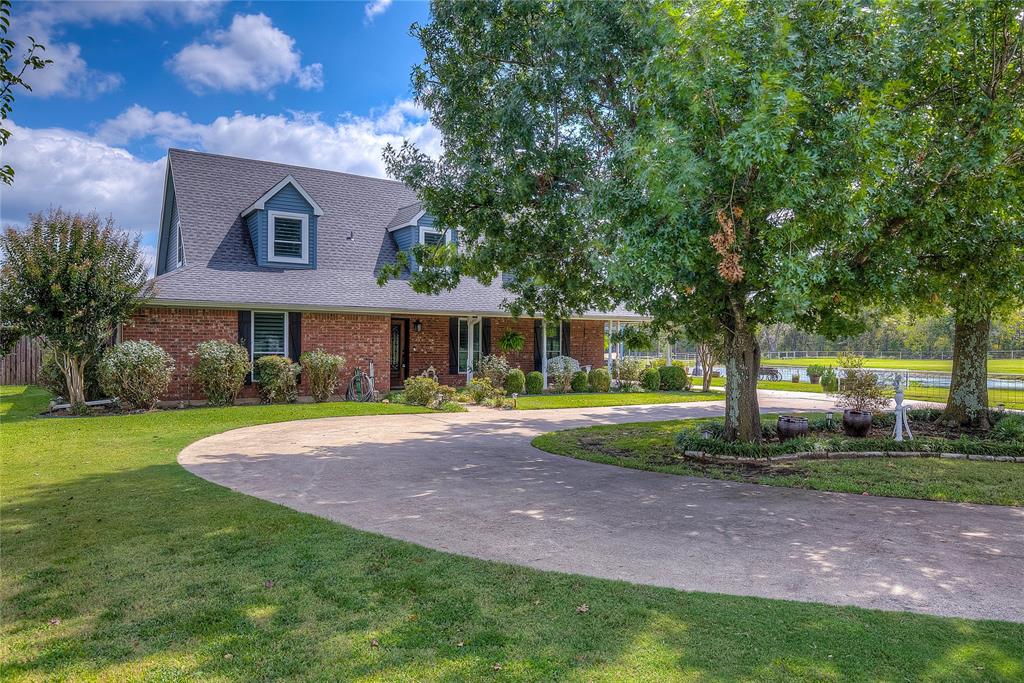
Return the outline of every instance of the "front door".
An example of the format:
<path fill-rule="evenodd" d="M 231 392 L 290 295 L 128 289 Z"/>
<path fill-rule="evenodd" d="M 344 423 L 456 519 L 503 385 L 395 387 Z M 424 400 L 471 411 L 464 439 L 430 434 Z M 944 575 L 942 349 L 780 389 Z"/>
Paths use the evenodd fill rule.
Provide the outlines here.
<path fill-rule="evenodd" d="M 393 389 L 403 386 L 408 374 L 408 352 L 407 348 L 408 328 L 408 320 L 392 318 L 391 325 L 390 385 Z"/>

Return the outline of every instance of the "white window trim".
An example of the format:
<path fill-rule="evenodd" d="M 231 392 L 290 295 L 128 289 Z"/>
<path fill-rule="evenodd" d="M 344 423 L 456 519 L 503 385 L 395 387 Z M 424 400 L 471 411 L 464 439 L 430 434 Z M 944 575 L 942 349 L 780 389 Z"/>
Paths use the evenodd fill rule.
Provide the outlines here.
<path fill-rule="evenodd" d="M 290 358 L 289 353 L 289 317 L 287 312 L 268 310 L 252 310 L 250 313 L 250 362 L 254 363 L 256 358 L 255 351 L 255 316 L 257 313 L 264 314 L 278 314 L 283 315 L 284 321 L 284 342 L 283 346 L 284 350 L 281 355 L 285 358 Z M 261 356 L 274 355 L 279 355 L 274 353 L 261 353 Z"/>
<path fill-rule="evenodd" d="M 451 244 L 451 233 L 447 230 L 442 230 L 434 227 L 424 226 L 420 225 L 419 228 L 418 244 L 422 245 L 426 245 L 425 238 L 425 234 L 436 234 L 444 236 L 444 244 Z"/>
<path fill-rule="evenodd" d="M 277 211 L 268 211 L 268 261 L 273 262 L 304 264 L 309 264 L 309 218 L 308 214 Z M 302 246 L 301 244 L 302 253 L 301 257 L 276 256 L 274 252 L 275 232 L 275 218 L 293 219 L 301 221 Z"/>

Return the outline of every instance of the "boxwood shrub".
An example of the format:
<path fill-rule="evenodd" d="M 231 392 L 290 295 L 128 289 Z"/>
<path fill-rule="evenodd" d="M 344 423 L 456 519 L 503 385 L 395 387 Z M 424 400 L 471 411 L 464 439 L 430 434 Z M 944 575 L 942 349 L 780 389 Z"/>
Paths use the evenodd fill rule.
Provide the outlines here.
<path fill-rule="evenodd" d="M 525 394 L 539 394 L 543 392 L 544 379 L 542 373 L 538 371 L 530 371 L 525 378 Z"/>
<path fill-rule="evenodd" d="M 589 372 L 588 382 L 590 391 L 603 393 L 610 391 L 611 381 L 610 374 L 606 368 L 594 368 Z"/>
<path fill-rule="evenodd" d="M 660 376 L 660 388 L 664 390 L 673 391 L 685 391 L 690 389 L 690 380 L 686 368 L 678 365 L 667 366 L 658 367 L 658 372 Z"/>
<path fill-rule="evenodd" d="M 579 370 L 572 375 L 571 386 L 572 391 L 578 393 L 587 392 L 589 389 L 589 377 L 587 371 Z"/>
<path fill-rule="evenodd" d="M 507 395 L 524 393 L 526 378 L 521 369 L 516 368 L 509 371 L 504 383 L 504 388 Z"/>
<path fill-rule="evenodd" d="M 644 390 L 653 392 L 659 390 L 661 386 L 661 376 L 659 371 L 657 368 L 649 367 L 644 369 L 641 375 L 641 384 Z"/>

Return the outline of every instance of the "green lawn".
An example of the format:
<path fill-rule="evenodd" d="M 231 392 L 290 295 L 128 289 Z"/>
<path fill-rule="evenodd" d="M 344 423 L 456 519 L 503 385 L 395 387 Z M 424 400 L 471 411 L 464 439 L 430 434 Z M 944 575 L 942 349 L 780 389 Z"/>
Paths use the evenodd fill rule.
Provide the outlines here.
<path fill-rule="evenodd" d="M 1024 466 L 1014 463 L 949 460 L 934 458 L 874 458 L 839 460 L 816 460 L 757 467 L 699 463 L 680 459 L 674 447 L 675 437 L 687 420 L 605 425 L 547 433 L 536 438 L 533 444 L 542 450 L 581 459 L 639 469 L 682 475 L 751 482 L 768 485 L 919 499 L 1024 506 Z"/>
<path fill-rule="evenodd" d="M 203 436 L 246 425 L 329 415 L 408 412 L 402 405 L 334 404 L 204 409 L 85 419 L 4 419 L 0 430 L 3 568 L 1 582 L 0 658 L 4 680 L 300 681 L 624 681 L 1020 681 L 1024 675 L 1024 625 L 973 621 L 676 591 L 539 571 L 458 557 L 361 532 L 219 487 L 187 473 L 174 460 L 181 447 Z M 26 414 L 41 406 L 39 393 L 4 388 L 4 410 Z"/>
<path fill-rule="evenodd" d="M 720 392 L 699 392 L 659 391 L 651 392 L 623 393 L 619 392 L 550 394 L 520 396 L 517 400 L 516 407 L 521 410 L 549 409 L 554 408 L 576 408 L 655 404 L 717 400 L 724 400 L 724 395 Z"/>
<path fill-rule="evenodd" d="M 891 358 L 865 358 L 865 367 L 880 369 L 897 369 L 950 372 L 952 368 L 952 360 L 895 359 Z M 811 357 L 809 358 L 781 359 L 762 359 L 761 364 L 765 367 L 798 366 L 803 367 L 814 364 L 837 366 L 836 357 Z M 1018 359 L 989 359 L 988 364 L 988 372 L 992 374 L 1024 374 L 1024 358 Z"/>

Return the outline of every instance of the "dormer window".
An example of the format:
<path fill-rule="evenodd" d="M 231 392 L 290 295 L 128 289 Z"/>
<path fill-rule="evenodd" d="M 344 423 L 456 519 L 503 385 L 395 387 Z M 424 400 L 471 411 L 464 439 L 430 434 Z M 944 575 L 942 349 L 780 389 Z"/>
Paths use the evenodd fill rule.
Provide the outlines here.
<path fill-rule="evenodd" d="M 305 264 L 309 262 L 309 219 L 308 214 L 268 211 L 268 225 L 269 233 L 268 238 L 269 248 L 268 261 Z"/>
<path fill-rule="evenodd" d="M 431 227 L 421 226 L 419 231 L 420 237 L 419 242 L 424 245 L 433 246 L 449 242 L 448 233 Z"/>

